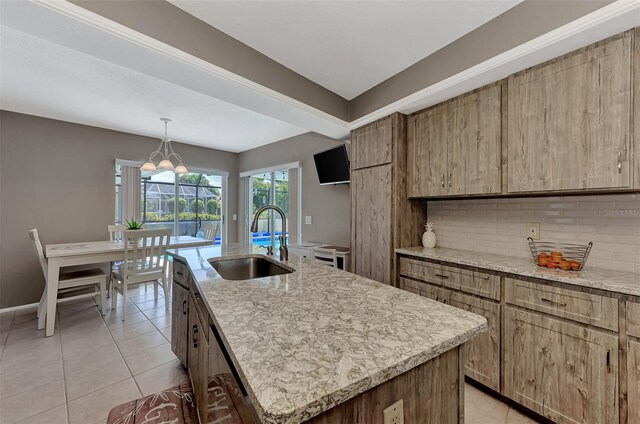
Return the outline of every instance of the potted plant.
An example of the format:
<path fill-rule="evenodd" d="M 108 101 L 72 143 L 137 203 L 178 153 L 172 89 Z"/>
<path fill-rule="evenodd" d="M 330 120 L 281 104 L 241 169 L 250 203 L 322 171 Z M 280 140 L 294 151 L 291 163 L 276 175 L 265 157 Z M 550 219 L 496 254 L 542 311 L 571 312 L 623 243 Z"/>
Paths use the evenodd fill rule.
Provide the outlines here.
<path fill-rule="evenodd" d="M 126 221 L 127 229 L 130 230 L 138 230 L 143 229 L 144 225 L 142 222 L 138 222 L 134 219 L 133 218 Z"/>

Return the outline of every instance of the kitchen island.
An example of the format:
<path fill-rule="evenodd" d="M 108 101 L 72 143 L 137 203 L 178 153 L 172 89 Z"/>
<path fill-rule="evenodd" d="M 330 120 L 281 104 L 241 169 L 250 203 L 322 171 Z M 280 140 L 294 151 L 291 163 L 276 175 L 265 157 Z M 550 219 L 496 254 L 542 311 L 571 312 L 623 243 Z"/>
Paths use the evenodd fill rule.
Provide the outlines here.
<path fill-rule="evenodd" d="M 178 356 L 189 369 L 199 412 L 206 415 L 206 395 L 199 398 L 197 390 L 212 374 L 223 371 L 228 365 L 255 414 L 256 420 L 263 423 L 364 423 L 383 422 L 383 410 L 402 399 L 405 423 L 457 423 L 462 421 L 463 401 L 463 344 L 487 328 L 486 318 L 296 256 L 285 262 L 261 255 L 254 247 L 240 244 L 169 250 L 174 259 L 172 346 Z M 264 258 L 285 269 L 286 274 L 243 280 L 224 279 L 212 265 L 216 261 L 250 256 Z M 210 347 L 206 355 L 195 345 Z"/>

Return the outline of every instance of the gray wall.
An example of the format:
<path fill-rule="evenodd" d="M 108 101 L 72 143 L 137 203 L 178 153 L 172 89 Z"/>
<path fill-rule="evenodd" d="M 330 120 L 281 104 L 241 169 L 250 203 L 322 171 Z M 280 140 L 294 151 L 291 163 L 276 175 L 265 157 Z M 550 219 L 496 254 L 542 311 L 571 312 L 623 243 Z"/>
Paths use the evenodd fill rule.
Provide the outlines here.
<path fill-rule="evenodd" d="M 341 144 L 335 140 L 315 133 L 310 132 L 261 147 L 240 153 L 238 168 L 240 172 L 264 168 L 298 161 L 302 162 L 302 240 L 332 243 L 349 246 L 350 242 L 350 185 L 323 186 L 319 184 L 313 158 L 313 154 Z M 240 183 L 238 234 L 243 234 L 246 229 L 246 213 L 243 200 L 245 195 L 244 187 Z M 313 220 L 311 225 L 304 225 L 304 215 L 311 215 Z"/>
<path fill-rule="evenodd" d="M 157 139 L 4 111 L 0 111 L 0 307 L 9 307 L 38 301 L 44 286 L 44 279 L 26 231 L 37 226 L 43 243 L 54 243 L 107 239 L 106 225 L 113 222 L 115 205 L 114 159 L 145 160 L 158 143 Z M 176 148 L 187 166 L 229 171 L 228 208 L 229 217 L 236 212 L 238 179 L 237 154 L 182 144 L 177 144 Z M 229 241 L 237 241 L 236 224 L 228 227 Z"/>
<path fill-rule="evenodd" d="M 590 13 L 612 2 L 612 0 L 594 0 L 586 1 L 564 0 L 526 0 L 506 12 L 471 32 L 358 96 L 350 101 L 350 119 L 354 120 L 480 63 L 495 56 Z"/>

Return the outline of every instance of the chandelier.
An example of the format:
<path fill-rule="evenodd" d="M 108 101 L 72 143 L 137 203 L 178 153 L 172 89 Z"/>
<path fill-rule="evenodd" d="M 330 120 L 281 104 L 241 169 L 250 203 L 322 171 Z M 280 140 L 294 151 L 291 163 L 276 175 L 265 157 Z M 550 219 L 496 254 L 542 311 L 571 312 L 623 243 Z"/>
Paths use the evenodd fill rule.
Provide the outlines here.
<path fill-rule="evenodd" d="M 172 139 L 168 138 L 167 133 L 167 125 L 171 120 L 168 118 L 159 118 L 164 124 L 164 136 L 161 140 L 160 144 L 157 149 L 153 152 L 151 154 L 148 161 L 141 167 L 141 171 L 155 172 L 168 171 L 172 171 L 178 174 L 183 174 L 188 173 L 187 168 L 183 165 L 181 157 L 173 151 L 171 143 Z M 154 164 L 153 160 L 156 156 L 160 156 L 162 159 L 157 166 Z M 175 168 L 171 161 L 171 157 L 174 157 L 178 164 Z"/>

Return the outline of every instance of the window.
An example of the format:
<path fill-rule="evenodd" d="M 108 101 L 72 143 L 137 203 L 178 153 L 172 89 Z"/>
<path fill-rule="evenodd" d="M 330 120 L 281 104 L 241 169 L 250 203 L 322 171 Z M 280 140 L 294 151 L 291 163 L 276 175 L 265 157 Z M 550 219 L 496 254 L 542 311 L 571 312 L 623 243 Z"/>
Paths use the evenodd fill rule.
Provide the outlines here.
<path fill-rule="evenodd" d="M 140 210 L 141 220 L 150 228 L 172 228 L 174 235 L 186 235 L 198 237 L 214 236 L 217 244 L 222 242 L 224 217 L 223 210 L 223 187 L 226 183 L 226 175 L 217 175 L 213 173 L 193 173 L 177 175 L 169 171 L 153 174 L 142 173 L 141 182 Z M 120 165 L 116 165 L 116 222 L 122 223 L 122 196 L 121 169 Z"/>

